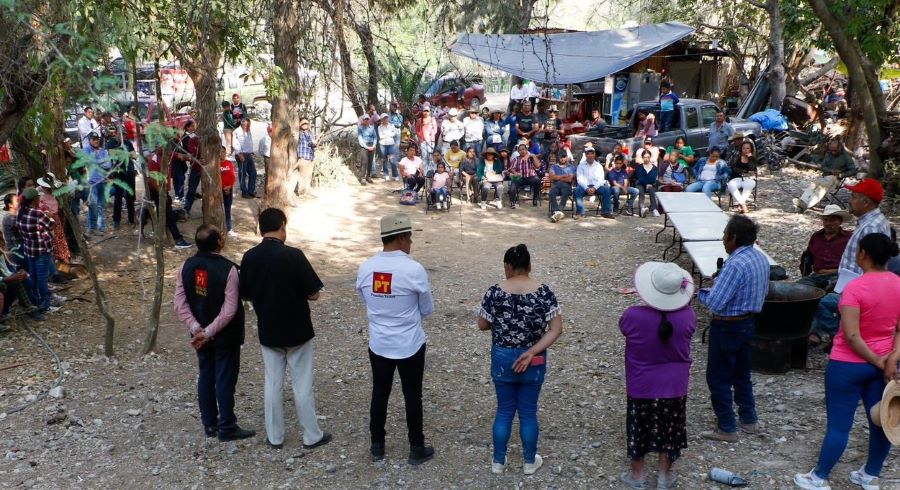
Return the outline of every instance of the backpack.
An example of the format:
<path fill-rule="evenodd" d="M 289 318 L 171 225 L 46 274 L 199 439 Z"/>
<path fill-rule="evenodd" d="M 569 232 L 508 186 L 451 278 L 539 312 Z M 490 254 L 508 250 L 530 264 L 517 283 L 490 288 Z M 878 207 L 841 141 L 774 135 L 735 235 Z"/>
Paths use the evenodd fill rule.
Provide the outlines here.
<path fill-rule="evenodd" d="M 400 199 L 400 205 L 409 205 L 413 206 L 416 205 L 416 193 L 414 190 L 406 189 L 401 192 Z"/>

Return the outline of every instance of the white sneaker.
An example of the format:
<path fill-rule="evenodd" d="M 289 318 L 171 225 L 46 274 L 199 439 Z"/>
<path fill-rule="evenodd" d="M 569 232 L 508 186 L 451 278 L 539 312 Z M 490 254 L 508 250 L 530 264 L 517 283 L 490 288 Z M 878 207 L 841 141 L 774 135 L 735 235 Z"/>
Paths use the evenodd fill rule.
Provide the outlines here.
<path fill-rule="evenodd" d="M 654 209 L 652 212 L 652 215 L 655 217 L 660 217 L 660 212 L 659 214 L 658 210 Z"/>
<path fill-rule="evenodd" d="M 879 477 L 868 475 L 865 471 L 865 467 L 864 465 L 858 470 L 852 471 L 849 478 L 852 483 L 866 490 L 881 490 L 878 481 Z"/>
<path fill-rule="evenodd" d="M 439 202 L 437 207 L 438 207 L 439 210 L 443 210 L 444 208 L 444 202 L 440 201 L 442 202 Z"/>
<path fill-rule="evenodd" d="M 830 490 L 830 487 L 827 481 L 822 479 L 815 475 L 813 471 L 806 474 L 795 474 L 794 479 L 794 483 L 799 487 L 805 490 Z"/>
<path fill-rule="evenodd" d="M 390 177 L 388 175 L 384 175 L 383 178 L 384 181 L 386 182 L 390 180 Z"/>
<path fill-rule="evenodd" d="M 502 204 L 502 200 L 498 199 L 496 201 L 495 199 L 497 209 L 502 209 L 503 205 Z"/>
<path fill-rule="evenodd" d="M 534 463 L 528 464 L 530 463 L 524 463 L 524 471 L 523 469 L 525 475 L 532 475 L 536 473 L 541 467 L 543 463 L 542 457 L 539 455 L 535 455 L 535 459 Z"/>
<path fill-rule="evenodd" d="M 504 463 L 497 463 L 492 461 L 491 466 L 491 470 L 493 474 L 502 474 L 505 470 L 506 466 L 508 462 L 508 457 L 506 457 L 504 461 Z"/>
<path fill-rule="evenodd" d="M 554 212 L 550 217 L 550 221 L 554 223 L 556 223 L 559 221 L 559 217 L 558 216 L 559 212 Z"/>
<path fill-rule="evenodd" d="M 233 230 L 229 230 L 227 234 L 229 237 L 236 238 L 240 236 L 237 232 Z"/>
<path fill-rule="evenodd" d="M 400 180 L 401 182 L 401 177 L 397 176 L 398 177 L 394 177 L 394 180 L 399 182 Z"/>
<path fill-rule="evenodd" d="M 486 210 L 487 209 L 487 205 L 486 202 L 481 201 L 480 206 L 482 210 Z"/>

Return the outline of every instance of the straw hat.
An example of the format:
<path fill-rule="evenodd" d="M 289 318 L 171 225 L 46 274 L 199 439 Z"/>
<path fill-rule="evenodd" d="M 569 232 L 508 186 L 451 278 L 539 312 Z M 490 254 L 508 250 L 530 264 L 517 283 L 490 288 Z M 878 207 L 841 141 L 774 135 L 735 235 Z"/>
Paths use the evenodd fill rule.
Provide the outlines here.
<path fill-rule="evenodd" d="M 53 189 L 59 185 L 58 182 L 53 173 L 47 173 L 46 177 L 42 177 L 37 180 L 37 184 L 42 187 Z"/>
<path fill-rule="evenodd" d="M 881 401 L 873 406 L 870 410 L 870 416 L 874 425 L 882 427 L 887 438 L 894 445 L 900 444 L 900 384 L 893 380 L 891 380 L 884 389 Z"/>
<path fill-rule="evenodd" d="M 682 308 L 690 302 L 695 288 L 692 276 L 686 271 L 673 263 L 661 262 L 647 262 L 638 267 L 635 273 L 634 284 L 639 296 L 650 306 L 661 311 L 674 311 Z"/>
<path fill-rule="evenodd" d="M 458 109 L 456 108 L 451 108 L 448 113 L 450 115 L 448 116 L 454 117 L 458 115 L 459 113 Z"/>
<path fill-rule="evenodd" d="M 481 156 L 483 157 L 489 154 L 495 156 L 495 157 L 499 156 L 499 155 L 496 150 L 492 147 L 488 147 L 485 151 L 482 152 Z"/>
<path fill-rule="evenodd" d="M 730 142 L 740 139 L 742 141 L 745 137 L 744 133 L 740 131 L 736 131 L 729 139 L 729 143 Z"/>
<path fill-rule="evenodd" d="M 381 218 L 380 224 L 381 234 L 382 238 L 398 234 L 412 231 L 410 217 L 403 213 L 396 213 L 387 215 Z"/>
<path fill-rule="evenodd" d="M 823 216 L 836 216 L 840 217 L 844 221 L 849 220 L 851 216 L 849 212 L 843 209 L 839 206 L 834 204 L 830 204 L 824 207 Z"/>

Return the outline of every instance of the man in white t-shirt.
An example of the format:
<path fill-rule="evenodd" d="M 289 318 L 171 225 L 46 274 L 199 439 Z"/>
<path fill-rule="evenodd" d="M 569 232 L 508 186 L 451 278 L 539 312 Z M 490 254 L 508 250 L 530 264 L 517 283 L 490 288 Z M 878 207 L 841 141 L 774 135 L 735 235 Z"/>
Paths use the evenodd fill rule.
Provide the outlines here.
<path fill-rule="evenodd" d="M 450 150 L 450 141 L 462 141 L 463 139 L 465 129 L 463 123 L 457 119 L 459 112 L 455 107 L 449 110 L 448 114 L 448 118 L 444 120 L 441 125 L 442 155 L 446 156 L 446 153 Z"/>
<path fill-rule="evenodd" d="M 416 155 L 416 150 L 414 146 L 410 145 L 407 149 L 406 156 L 400 160 L 399 165 L 400 173 L 407 189 L 414 189 L 416 193 L 425 185 L 425 179 L 422 159 Z"/>
<path fill-rule="evenodd" d="M 356 289 L 366 305 L 369 328 L 369 357 L 372 371 L 373 385 L 370 413 L 371 454 L 373 461 L 383 461 L 385 453 L 385 427 L 387 408 L 395 370 L 399 371 L 405 403 L 410 451 L 408 464 L 420 465 L 433 457 L 434 449 L 424 445 L 422 391 L 425 363 L 426 337 L 423 327 L 423 319 L 434 312 L 433 298 L 427 273 L 423 266 L 409 256 L 412 243 L 412 230 L 410 218 L 406 214 L 399 213 L 384 216 L 380 221 L 383 250 L 362 264 L 358 271 Z"/>
<path fill-rule="evenodd" d="M 516 83 L 510 88 L 510 98 L 507 111 L 508 113 L 512 113 L 516 104 L 522 104 L 529 94 L 528 89 L 523 85 L 525 81 L 521 78 L 516 78 Z"/>
<path fill-rule="evenodd" d="M 469 110 L 469 117 L 463 121 L 464 131 L 465 150 L 468 151 L 469 148 L 476 148 L 476 153 L 480 154 L 482 150 L 483 137 L 484 133 L 484 121 L 480 116 L 477 109 L 473 108 Z"/>

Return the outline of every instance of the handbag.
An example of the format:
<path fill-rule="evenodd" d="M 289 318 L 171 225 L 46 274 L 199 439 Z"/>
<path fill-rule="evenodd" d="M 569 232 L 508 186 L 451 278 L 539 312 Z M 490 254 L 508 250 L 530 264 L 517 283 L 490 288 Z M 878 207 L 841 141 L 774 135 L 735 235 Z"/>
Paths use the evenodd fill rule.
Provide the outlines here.
<path fill-rule="evenodd" d="M 416 205 L 416 195 L 415 190 L 407 189 L 401 192 L 400 201 L 400 205 Z"/>

